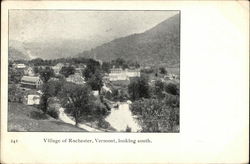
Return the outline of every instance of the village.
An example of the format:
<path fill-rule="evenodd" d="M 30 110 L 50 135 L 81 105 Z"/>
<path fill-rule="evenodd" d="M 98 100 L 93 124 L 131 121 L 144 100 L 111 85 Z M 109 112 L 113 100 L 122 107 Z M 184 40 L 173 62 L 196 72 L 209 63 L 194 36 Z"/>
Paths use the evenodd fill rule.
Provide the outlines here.
<path fill-rule="evenodd" d="M 36 63 L 38 59 L 33 59 L 33 61 L 29 62 L 14 61 L 9 63 L 9 94 L 8 99 L 9 103 L 20 103 L 27 106 L 31 106 L 43 110 L 42 104 L 44 104 L 44 95 L 47 95 L 46 91 L 44 86 L 51 85 L 50 91 L 56 88 L 61 87 L 62 83 L 70 83 L 79 86 L 79 87 L 90 86 L 91 90 L 91 95 L 96 99 L 92 102 L 99 104 L 99 107 L 93 107 L 95 118 L 85 117 L 87 115 L 92 115 L 88 113 L 81 117 L 81 121 L 76 122 L 76 118 L 75 118 L 63 108 L 60 100 L 59 91 L 56 94 L 48 96 L 46 100 L 46 113 L 54 118 L 69 124 L 75 125 L 88 131 L 128 131 L 138 132 L 143 130 L 136 119 L 138 116 L 129 109 L 133 102 L 142 98 L 148 98 L 154 95 L 150 92 L 157 92 L 157 82 L 175 84 L 175 88 L 179 83 L 179 79 L 178 75 L 172 73 L 168 73 L 164 67 L 152 69 L 150 66 L 139 66 L 138 64 L 130 63 L 129 64 L 123 59 L 117 59 L 110 62 L 102 62 L 101 60 L 91 59 L 89 64 L 87 59 L 84 63 L 79 62 L 75 64 L 71 62 L 59 62 L 52 65 L 46 65 L 43 63 L 38 64 Z M 173 88 L 177 90 L 172 93 L 176 98 L 179 93 L 174 93 L 179 89 Z M 145 84 L 140 84 L 140 79 L 145 79 Z M 149 88 L 156 88 L 153 91 Z M 91 68 L 93 72 L 91 73 Z"/>

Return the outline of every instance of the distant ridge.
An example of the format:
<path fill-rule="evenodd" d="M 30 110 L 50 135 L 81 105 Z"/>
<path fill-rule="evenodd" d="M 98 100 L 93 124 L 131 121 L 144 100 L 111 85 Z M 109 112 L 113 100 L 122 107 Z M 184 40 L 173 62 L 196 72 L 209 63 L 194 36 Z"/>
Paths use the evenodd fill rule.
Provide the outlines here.
<path fill-rule="evenodd" d="M 29 60 L 30 58 L 28 55 L 12 47 L 9 47 L 8 52 L 8 58 L 10 61 L 19 60 Z"/>
<path fill-rule="evenodd" d="M 84 51 L 77 56 L 88 57 L 94 57 L 95 54 L 98 59 L 105 61 L 109 61 L 113 59 L 119 58 L 123 58 L 127 60 L 137 60 L 141 64 L 154 65 L 156 64 L 165 65 L 169 67 L 179 67 L 180 59 L 180 15 L 178 14 L 160 23 L 154 27 L 142 33 L 138 34 L 134 34 L 124 37 L 119 38 L 107 43 L 101 45 L 89 51 Z"/>

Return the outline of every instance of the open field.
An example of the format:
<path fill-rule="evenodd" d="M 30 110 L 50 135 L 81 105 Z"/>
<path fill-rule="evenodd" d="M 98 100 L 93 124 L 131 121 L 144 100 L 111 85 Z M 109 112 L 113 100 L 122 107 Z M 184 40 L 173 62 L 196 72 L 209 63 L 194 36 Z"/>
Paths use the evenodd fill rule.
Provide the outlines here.
<path fill-rule="evenodd" d="M 55 119 L 49 116 L 50 115 L 45 115 L 38 109 L 34 107 L 18 103 L 10 103 L 9 101 L 8 106 L 8 131 L 24 131 L 41 132 L 46 131 L 44 132 L 50 131 L 57 132 L 61 131 L 64 132 L 68 131 L 72 132 L 76 131 L 82 131 L 82 132 L 86 131 L 86 130 L 78 128 L 74 126 Z"/>
<path fill-rule="evenodd" d="M 179 67 L 175 68 L 174 67 L 172 68 L 167 68 L 165 69 L 169 72 L 167 73 L 175 74 L 179 76 L 180 74 L 180 68 Z"/>

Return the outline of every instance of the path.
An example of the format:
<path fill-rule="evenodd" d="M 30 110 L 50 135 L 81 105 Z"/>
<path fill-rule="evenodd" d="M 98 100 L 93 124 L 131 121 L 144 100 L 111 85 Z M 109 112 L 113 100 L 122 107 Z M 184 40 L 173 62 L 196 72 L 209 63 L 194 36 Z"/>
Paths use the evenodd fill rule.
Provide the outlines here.
<path fill-rule="evenodd" d="M 64 108 L 60 108 L 59 111 L 59 119 L 66 123 L 70 124 L 75 125 L 75 123 L 69 116 L 65 114 L 64 110 L 65 110 Z M 81 128 L 82 128 L 90 132 L 102 132 L 102 131 L 91 127 L 85 124 L 79 124 L 78 127 Z"/>

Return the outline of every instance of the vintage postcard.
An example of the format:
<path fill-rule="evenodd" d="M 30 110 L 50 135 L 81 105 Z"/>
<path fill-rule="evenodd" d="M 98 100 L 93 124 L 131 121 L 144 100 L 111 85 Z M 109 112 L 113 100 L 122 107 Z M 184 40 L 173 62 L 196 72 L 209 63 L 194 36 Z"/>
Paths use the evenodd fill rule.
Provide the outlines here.
<path fill-rule="evenodd" d="M 2 5 L 1 18 L 1 153 L 1 163 L 147 163 L 248 163 L 248 115 L 248 84 L 249 80 L 247 67 L 249 66 L 249 2 L 225 1 L 202 2 L 196 1 L 183 2 L 145 1 L 130 2 L 100 1 L 60 1 L 22 1 L 4 1 Z"/>
<path fill-rule="evenodd" d="M 54 131 L 72 132 L 76 131 L 89 132 L 179 132 L 179 99 L 180 91 L 179 87 L 180 79 L 180 11 L 158 11 L 144 10 L 140 11 L 126 10 L 74 10 L 50 9 L 38 10 L 14 9 L 8 11 L 9 17 L 8 63 L 8 132 L 33 131 L 45 132 Z"/>

